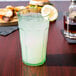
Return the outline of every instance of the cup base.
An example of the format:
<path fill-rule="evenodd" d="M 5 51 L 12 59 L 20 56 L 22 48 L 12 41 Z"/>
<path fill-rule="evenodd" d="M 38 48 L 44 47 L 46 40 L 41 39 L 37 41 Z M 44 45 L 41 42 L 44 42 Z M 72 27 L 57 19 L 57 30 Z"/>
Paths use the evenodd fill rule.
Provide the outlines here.
<path fill-rule="evenodd" d="M 46 58 L 45 60 L 37 64 L 26 63 L 24 60 L 22 60 L 24 64 L 28 65 L 29 66 L 39 66 L 43 65 L 46 61 Z"/>
<path fill-rule="evenodd" d="M 62 28 L 61 33 L 65 39 L 69 44 L 76 44 L 76 39 L 73 39 L 66 37 L 65 33 L 64 35 L 64 30 Z"/>
<path fill-rule="evenodd" d="M 74 38 L 76 41 L 76 32 L 75 34 L 68 32 L 64 30 L 64 33 L 65 37 L 69 38 L 73 40 Z"/>

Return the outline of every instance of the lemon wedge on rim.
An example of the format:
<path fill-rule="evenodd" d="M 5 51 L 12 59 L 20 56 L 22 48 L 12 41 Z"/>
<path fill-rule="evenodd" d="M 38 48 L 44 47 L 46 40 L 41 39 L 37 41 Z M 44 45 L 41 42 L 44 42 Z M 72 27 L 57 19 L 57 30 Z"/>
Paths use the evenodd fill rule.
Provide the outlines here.
<path fill-rule="evenodd" d="M 50 21 L 55 21 L 58 17 L 58 12 L 56 8 L 54 6 L 50 5 L 44 5 L 41 10 L 41 13 L 44 18 Z"/>

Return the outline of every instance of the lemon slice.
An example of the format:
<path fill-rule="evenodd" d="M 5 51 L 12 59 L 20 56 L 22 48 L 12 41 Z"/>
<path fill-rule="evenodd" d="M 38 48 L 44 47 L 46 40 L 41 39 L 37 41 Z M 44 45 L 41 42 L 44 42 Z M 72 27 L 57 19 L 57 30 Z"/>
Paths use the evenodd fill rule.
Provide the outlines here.
<path fill-rule="evenodd" d="M 55 21 L 58 17 L 58 12 L 56 8 L 54 6 L 50 5 L 44 5 L 41 10 L 41 13 L 44 18 L 50 21 Z"/>

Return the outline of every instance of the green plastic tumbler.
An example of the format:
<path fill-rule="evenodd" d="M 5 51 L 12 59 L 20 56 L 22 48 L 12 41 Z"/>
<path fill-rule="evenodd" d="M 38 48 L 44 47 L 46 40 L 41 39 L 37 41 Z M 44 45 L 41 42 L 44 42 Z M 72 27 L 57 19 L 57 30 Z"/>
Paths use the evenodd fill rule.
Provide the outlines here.
<path fill-rule="evenodd" d="M 32 66 L 38 66 L 44 64 L 44 63 L 46 60 L 46 50 L 47 46 L 48 34 L 49 25 L 49 21 L 44 19 L 40 13 L 29 13 L 27 14 L 19 14 L 18 17 L 19 30 L 20 40 L 21 46 L 22 56 L 22 60 L 24 64 Z"/>

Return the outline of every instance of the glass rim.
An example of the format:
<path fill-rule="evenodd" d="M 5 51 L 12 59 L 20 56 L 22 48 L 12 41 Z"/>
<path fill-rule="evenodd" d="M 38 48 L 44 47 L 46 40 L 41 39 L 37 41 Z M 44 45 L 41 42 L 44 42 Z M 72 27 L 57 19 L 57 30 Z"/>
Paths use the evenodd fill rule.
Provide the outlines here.
<path fill-rule="evenodd" d="M 69 11 L 66 11 L 62 14 L 65 16 L 69 16 Z"/>
<path fill-rule="evenodd" d="M 65 11 L 63 15 L 64 16 L 69 19 L 74 19 L 74 16 L 76 19 L 76 15 L 75 17 L 72 13 L 69 13 L 69 11 Z"/>
<path fill-rule="evenodd" d="M 41 13 L 39 12 L 31 12 L 23 13 L 19 13 L 25 10 L 27 9 L 22 9 L 18 11 L 17 14 L 19 16 L 26 16 L 36 14 L 40 14 L 41 16 Z"/>

